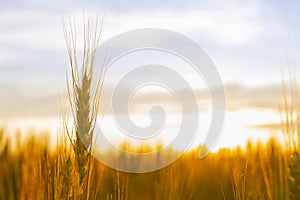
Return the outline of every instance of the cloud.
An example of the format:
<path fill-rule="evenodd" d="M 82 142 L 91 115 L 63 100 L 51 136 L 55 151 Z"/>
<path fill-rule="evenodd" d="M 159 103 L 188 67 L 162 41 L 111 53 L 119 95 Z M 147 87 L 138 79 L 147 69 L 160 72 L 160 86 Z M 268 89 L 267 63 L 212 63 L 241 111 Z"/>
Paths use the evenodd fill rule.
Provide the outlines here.
<path fill-rule="evenodd" d="M 2 108 L 0 113 L 0 117 L 10 117 L 22 115 L 25 108 L 28 116 L 47 116 L 52 117 L 61 111 L 59 105 L 60 102 L 65 103 L 67 102 L 66 90 L 64 86 L 60 88 L 59 84 L 44 90 L 42 85 L 28 85 L 22 89 L 18 86 L 11 87 L 13 86 L 2 81 L 0 89 L 2 91 L 0 94 L 0 104 Z M 255 87 L 244 86 L 236 82 L 235 84 L 225 85 L 226 105 L 226 109 L 233 111 L 248 109 L 253 110 L 258 110 L 265 109 L 277 111 L 280 101 L 281 95 L 281 85 L 277 84 L 269 85 L 263 85 Z M 191 101 L 185 94 L 185 88 L 181 88 L 180 86 L 171 93 L 164 89 L 158 87 L 160 86 L 152 87 L 150 86 L 144 90 L 139 90 L 132 96 L 128 105 L 131 112 L 137 114 L 143 113 L 155 105 L 160 105 L 168 111 L 166 112 L 177 113 L 181 112 L 180 107 L 180 103 L 176 97 L 176 95 L 181 95 L 183 99 L 182 103 L 187 103 Z M 211 98 L 206 88 L 194 88 L 193 90 L 195 94 L 198 105 L 198 111 L 211 110 Z M 111 114 L 112 93 L 115 86 L 108 81 L 104 86 L 101 102 L 100 110 L 106 114 Z M 121 86 L 121 91 L 127 92 L 133 90 L 129 83 Z M 127 101 L 127 99 L 117 99 L 120 101 Z M 147 75 L 142 75 L 138 78 L 142 78 Z M 188 110 L 188 112 L 194 112 L 194 110 Z"/>
<path fill-rule="evenodd" d="M 252 9 L 240 7 L 232 10 L 193 10 L 173 12 L 171 11 L 147 12 L 125 13 L 120 14 L 112 13 L 107 15 L 105 23 L 105 30 L 114 33 L 122 31 L 126 31 L 138 28 L 144 28 L 146 27 L 168 29 L 176 31 L 194 37 L 202 37 L 210 40 L 220 45 L 243 45 L 255 41 L 263 32 L 263 27 L 259 20 L 259 15 L 254 13 L 256 13 L 255 8 Z"/>
<path fill-rule="evenodd" d="M 258 87 L 254 87 L 244 86 L 237 83 L 235 84 L 225 85 L 226 105 L 226 109 L 232 111 L 248 109 L 259 110 L 263 109 L 274 110 L 278 110 L 280 102 L 281 94 L 281 85 L 276 84 L 272 85 L 263 85 Z M 173 112 L 180 112 L 180 104 L 174 96 L 179 95 L 183 96 L 183 103 L 187 103 L 192 100 L 185 95 L 185 88 L 178 88 L 172 93 L 162 90 L 154 89 L 144 92 L 136 93 L 132 98 L 134 100 L 129 102 L 129 106 L 131 106 L 131 112 L 137 113 L 141 113 L 150 108 L 154 105 L 161 105 L 164 107 L 168 108 L 168 111 Z M 199 111 L 207 110 L 211 109 L 211 97 L 207 89 L 199 89 L 193 89 L 197 99 L 198 107 Z M 106 110 L 106 114 L 111 114 L 109 112 L 112 99 L 112 93 L 114 86 L 112 85 L 106 85 L 103 91 L 103 97 L 102 101 L 103 105 L 102 109 Z M 122 85 L 124 93 L 131 90 L 130 83 L 127 85 Z M 187 112 L 194 112 L 194 110 L 190 110 Z M 124 101 L 128 101 L 125 98 Z"/>
<path fill-rule="evenodd" d="M 149 11 L 170 10 L 177 11 L 199 9 L 209 9 L 216 8 L 231 9 L 234 7 L 251 7 L 256 4 L 257 4 L 257 0 L 240 1 L 236 0 L 190 0 L 184 1 L 178 0 L 174 0 L 171 2 L 167 0 L 155 0 L 151 1 L 145 0 L 133 0 L 129 1 L 109 0 L 111 1 L 103 0 L 67 0 L 63 1 L 55 0 L 50 1 L 28 0 L 17 0 L 11 1 L 4 2 L 2 8 L 6 10 L 9 9 L 25 9 L 32 8 L 40 10 L 45 9 L 56 11 L 63 10 L 72 10 L 80 8 L 94 8 L 101 9 L 108 12 L 113 12 L 122 13 L 140 11 L 144 12 Z"/>
<path fill-rule="evenodd" d="M 193 36 L 200 36 L 205 37 L 221 45 L 242 45 L 254 41 L 263 31 L 263 26 L 260 22 L 258 5 L 250 1 L 247 3 L 239 3 L 239 1 L 223 1 L 212 3 L 208 1 L 199 2 L 194 0 L 188 4 L 181 1 L 176 1 L 171 4 L 167 1 L 150 1 L 130 1 L 132 3 L 115 1 L 104 2 L 93 1 L 83 4 L 79 1 L 65 1 L 61 6 L 61 2 L 45 3 L 38 3 L 41 1 L 33 1 L 29 0 L 16 7 L 11 6 L 10 9 L 3 10 L 0 15 L 1 44 L 4 41 L 12 43 L 25 44 L 28 46 L 40 46 L 48 48 L 62 48 L 63 41 L 61 33 L 61 16 L 69 15 L 81 22 L 83 7 L 88 6 L 85 10 L 86 16 L 92 16 L 99 12 L 106 12 L 104 35 L 104 39 L 118 33 L 138 28 L 143 28 L 148 27 L 169 29 Z M 61 13 L 56 12 L 57 7 L 61 8 L 65 7 L 69 7 L 68 11 L 62 9 Z M 159 7 L 159 9 L 153 9 L 153 7 Z M 17 5 L 12 3 L 7 5 Z M 103 5 L 103 10 L 100 9 Z M 117 7 L 120 6 L 120 11 Z"/>
<path fill-rule="evenodd" d="M 266 124 L 250 125 L 248 126 L 251 128 L 259 129 L 268 130 L 272 132 L 277 132 L 282 131 L 282 128 L 283 124 L 279 123 L 266 123 Z"/>
<path fill-rule="evenodd" d="M 241 85 L 237 83 L 235 84 L 228 85 L 225 87 L 226 99 L 227 99 L 226 104 L 228 109 L 233 110 L 246 108 L 259 109 L 278 109 L 278 108 L 280 101 L 282 86 L 278 84 L 267 85 L 263 85 L 254 87 L 249 87 Z"/>
<path fill-rule="evenodd" d="M 63 101 L 67 98 L 62 98 L 60 102 L 59 94 L 45 95 L 36 95 L 28 96 L 12 94 L 13 95 L 6 95 L 5 97 L 0 94 L 0 102 L 1 106 L 0 115 L 0 119 L 8 119 L 29 118 L 33 117 L 42 118 L 58 117 L 62 111 L 60 107 L 60 103 L 65 105 Z"/>

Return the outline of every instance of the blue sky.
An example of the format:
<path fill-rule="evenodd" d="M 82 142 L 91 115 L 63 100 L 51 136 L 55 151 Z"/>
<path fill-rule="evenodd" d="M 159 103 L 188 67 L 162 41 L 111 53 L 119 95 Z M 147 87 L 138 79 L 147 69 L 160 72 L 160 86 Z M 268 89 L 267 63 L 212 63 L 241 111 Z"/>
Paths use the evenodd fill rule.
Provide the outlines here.
<path fill-rule="evenodd" d="M 214 62 L 228 90 L 228 96 L 243 101 L 248 101 L 249 97 L 257 92 L 263 94 L 265 90 L 276 89 L 280 83 L 281 76 L 280 68 L 290 65 L 297 69 L 299 62 L 299 37 L 300 33 L 298 8 L 300 3 L 292 0 L 287 3 L 280 1 L 239 1 L 235 0 L 205 1 L 142 1 L 138 0 L 130 1 L 100 1 L 96 0 L 88 1 L 39 1 L 35 0 L 13 1 L 2 1 L 0 9 L 0 101 L 1 108 L 0 113 L 1 118 L 27 115 L 31 116 L 54 116 L 59 112 L 58 99 L 65 96 L 65 70 L 68 63 L 61 25 L 61 17 L 73 17 L 81 21 L 83 7 L 87 16 L 94 16 L 105 13 L 103 40 L 119 33 L 137 28 L 167 28 L 185 34 L 203 47 Z M 269 95 L 277 96 L 276 92 Z"/>

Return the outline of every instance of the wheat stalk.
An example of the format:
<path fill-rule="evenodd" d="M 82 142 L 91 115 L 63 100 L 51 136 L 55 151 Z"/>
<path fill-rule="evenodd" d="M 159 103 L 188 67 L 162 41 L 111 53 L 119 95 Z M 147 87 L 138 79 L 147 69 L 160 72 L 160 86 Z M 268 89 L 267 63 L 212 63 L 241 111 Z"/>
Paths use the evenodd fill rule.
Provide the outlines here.
<path fill-rule="evenodd" d="M 284 79 L 282 82 L 282 99 L 280 107 L 281 119 L 281 124 L 283 135 L 284 136 L 287 155 L 289 157 L 288 161 L 289 177 L 288 181 L 289 189 L 289 195 L 290 199 L 300 199 L 300 160 L 299 156 L 300 150 L 300 102 L 298 94 L 298 84 L 294 75 L 293 77 L 289 68 L 289 83 L 288 85 Z"/>

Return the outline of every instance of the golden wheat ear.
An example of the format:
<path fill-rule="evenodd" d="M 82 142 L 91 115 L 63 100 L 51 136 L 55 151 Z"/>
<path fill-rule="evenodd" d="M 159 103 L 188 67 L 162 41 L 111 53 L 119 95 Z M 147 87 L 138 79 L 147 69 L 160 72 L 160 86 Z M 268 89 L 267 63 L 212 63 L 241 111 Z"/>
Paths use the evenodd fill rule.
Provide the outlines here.
<path fill-rule="evenodd" d="M 80 199 L 89 199 L 89 177 L 91 173 L 91 166 L 92 159 L 90 153 L 92 147 L 93 135 L 98 113 L 99 104 L 104 78 L 103 78 L 105 70 L 103 70 L 97 83 L 96 91 L 92 91 L 91 84 L 92 86 L 94 68 L 96 55 L 102 29 L 103 19 L 101 24 L 98 18 L 95 20 L 88 19 L 83 25 L 83 31 L 84 35 L 83 42 L 84 47 L 82 61 L 79 65 L 77 57 L 78 56 L 76 44 L 76 29 L 75 22 L 70 19 L 68 25 L 63 20 L 63 29 L 68 55 L 71 74 L 71 81 L 67 80 L 67 87 L 70 107 L 72 111 L 72 115 L 74 122 L 74 129 L 75 134 L 74 138 L 70 132 L 71 131 L 67 131 L 68 136 L 72 145 L 75 156 L 80 192 L 79 191 Z"/>

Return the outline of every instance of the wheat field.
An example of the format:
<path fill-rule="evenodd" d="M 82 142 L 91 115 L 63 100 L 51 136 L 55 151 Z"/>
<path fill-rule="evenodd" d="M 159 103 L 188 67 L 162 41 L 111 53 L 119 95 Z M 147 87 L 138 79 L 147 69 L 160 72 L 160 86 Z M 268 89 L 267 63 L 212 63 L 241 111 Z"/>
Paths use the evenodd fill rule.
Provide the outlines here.
<path fill-rule="evenodd" d="M 259 143 L 255 145 L 249 142 L 246 149 L 237 148 L 232 150 L 226 149 L 220 149 L 217 153 L 212 153 L 204 159 L 199 159 L 197 150 L 186 153 L 172 165 L 158 171 L 144 174 L 135 174 L 125 173 L 109 168 L 94 159 L 89 169 L 88 194 L 85 186 L 82 182 L 81 170 L 78 165 L 76 156 L 70 147 L 62 145 L 51 151 L 46 145 L 42 145 L 33 137 L 23 144 L 19 144 L 16 149 L 10 148 L 11 144 L 5 130 L 1 129 L 0 134 L 1 138 L 0 147 L 0 171 L 0 199 L 122 199 L 238 199 L 299 199 L 300 191 L 300 160 L 297 153 L 291 155 L 286 152 L 276 140 L 272 139 L 265 145 Z"/>

